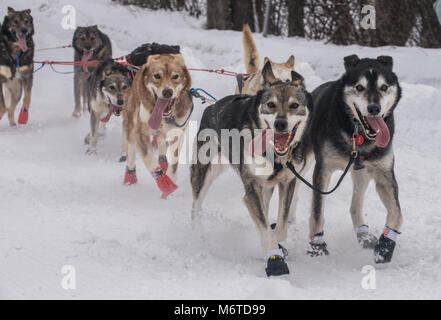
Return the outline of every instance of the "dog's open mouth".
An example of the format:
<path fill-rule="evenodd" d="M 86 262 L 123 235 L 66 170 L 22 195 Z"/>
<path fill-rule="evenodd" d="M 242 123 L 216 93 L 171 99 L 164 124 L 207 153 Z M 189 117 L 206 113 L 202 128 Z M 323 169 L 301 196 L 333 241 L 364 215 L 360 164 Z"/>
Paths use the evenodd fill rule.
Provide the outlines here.
<path fill-rule="evenodd" d="M 26 52 L 28 49 L 26 37 L 27 36 L 23 34 L 19 35 L 18 34 L 16 35 L 17 39 L 18 45 L 20 49 L 22 52 Z"/>
<path fill-rule="evenodd" d="M 296 133 L 297 129 L 301 122 L 298 122 L 290 132 L 274 132 L 274 146 L 276 154 L 280 156 L 285 156 L 288 151 L 290 147 L 290 145 L 294 138 Z"/>
<path fill-rule="evenodd" d="M 365 134 L 370 140 L 375 140 L 378 147 L 383 148 L 387 147 L 390 141 L 390 133 L 389 129 L 382 116 L 372 117 L 367 116 L 363 116 L 357 107 L 355 105 L 355 108 L 361 121 Z"/>

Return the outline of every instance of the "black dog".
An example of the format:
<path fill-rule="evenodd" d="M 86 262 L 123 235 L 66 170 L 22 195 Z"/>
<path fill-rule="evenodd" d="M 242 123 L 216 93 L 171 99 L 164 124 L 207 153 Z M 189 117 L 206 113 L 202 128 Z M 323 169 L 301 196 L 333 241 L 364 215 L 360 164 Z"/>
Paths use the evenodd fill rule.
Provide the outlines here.
<path fill-rule="evenodd" d="M 102 61 L 111 59 L 112 55 L 112 49 L 111 42 L 108 36 L 101 32 L 96 25 L 95 26 L 83 27 L 78 27 L 74 34 L 72 44 L 75 52 L 74 59 L 76 62 L 80 61 L 85 63 L 91 60 L 97 60 Z M 75 67 L 74 88 L 75 108 L 73 114 L 74 117 L 80 117 L 82 110 L 86 111 L 88 107 L 87 99 L 88 95 L 87 89 L 88 85 L 88 80 L 95 68 L 91 67 L 81 66 L 79 67 Z"/>
<path fill-rule="evenodd" d="M 33 38 L 34 32 L 33 19 L 31 15 L 31 10 L 16 11 L 12 8 L 8 8 L 8 13 L 5 17 L 1 28 L 0 41 L 0 119 L 6 111 L 6 107 L 3 95 L 3 84 L 11 97 L 8 114 L 9 118 L 9 122 L 12 127 L 16 125 L 14 117 L 15 109 L 24 91 L 23 109 L 22 107 L 19 118 L 19 124 L 26 124 L 28 120 L 28 112 L 30 104 L 33 82 L 32 74 L 34 67 L 33 63 L 34 55 L 34 45 Z M 19 61 L 20 73 L 17 72 L 17 60 Z"/>
<path fill-rule="evenodd" d="M 147 43 L 137 48 L 127 57 L 127 61 L 131 64 L 135 66 L 141 67 L 146 63 L 149 56 L 159 54 L 180 54 L 180 46 L 174 46 L 164 45 L 156 43 Z"/>
<path fill-rule="evenodd" d="M 352 171 L 354 187 L 350 213 L 361 247 L 375 249 L 375 259 L 378 264 L 391 261 L 397 236 L 402 223 L 402 218 L 398 195 L 398 187 L 394 172 L 394 155 L 392 145 L 394 130 L 394 118 L 393 113 L 401 97 L 401 90 L 397 77 L 393 71 L 393 61 L 391 57 L 381 56 L 376 59 L 360 59 L 354 55 L 344 58 L 346 72 L 339 80 L 323 84 L 313 92 L 314 109 L 310 137 L 311 149 L 314 153 L 316 162 L 313 177 L 314 186 L 327 191 L 332 173 L 347 166 L 354 143 L 358 144 L 358 156 Z M 379 240 L 369 232 L 369 228 L 365 222 L 362 210 L 364 195 L 371 178 L 375 181 L 377 191 L 387 210 L 386 228 Z M 311 249 L 309 253 L 314 256 L 328 253 L 323 237 L 323 204 L 324 200 L 321 194 L 314 192 L 313 197 L 310 223 Z"/>

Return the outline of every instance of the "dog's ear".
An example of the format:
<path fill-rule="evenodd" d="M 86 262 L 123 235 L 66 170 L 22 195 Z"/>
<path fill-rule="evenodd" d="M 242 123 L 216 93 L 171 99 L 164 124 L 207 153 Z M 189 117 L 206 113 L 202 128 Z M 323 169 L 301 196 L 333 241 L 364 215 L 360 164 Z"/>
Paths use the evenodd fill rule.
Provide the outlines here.
<path fill-rule="evenodd" d="M 264 60 L 264 65 L 269 62 L 270 62 L 270 59 L 267 57 L 265 57 Z"/>
<path fill-rule="evenodd" d="M 262 71 L 263 81 L 264 79 L 264 84 L 273 84 L 276 80 L 276 79 L 272 70 L 271 62 L 269 61 L 267 61 Z"/>
<path fill-rule="evenodd" d="M 388 69 L 392 70 L 393 66 L 393 58 L 390 56 L 378 56 L 377 59 L 377 61 L 381 63 L 382 65 Z"/>
<path fill-rule="evenodd" d="M 295 65 L 295 59 L 294 55 L 291 55 L 285 64 L 288 68 L 293 69 Z"/>
<path fill-rule="evenodd" d="M 304 86 L 304 80 L 303 76 L 298 73 L 294 71 L 291 71 L 291 80 L 294 85 L 300 85 Z"/>
<path fill-rule="evenodd" d="M 23 11 L 25 12 L 24 13 L 28 15 L 32 14 L 31 13 L 31 9 L 27 9 Z"/>
<path fill-rule="evenodd" d="M 133 85 L 137 88 L 135 88 L 138 93 L 138 95 L 141 95 L 146 89 L 146 87 L 145 83 L 146 83 L 148 79 L 147 80 L 149 70 L 148 69 L 148 65 L 147 63 L 143 65 L 136 75 Z M 146 91 L 150 92 L 150 90 L 148 90 Z"/>
<path fill-rule="evenodd" d="M 8 15 L 12 15 L 16 13 L 16 12 L 12 7 L 8 7 Z"/>
<path fill-rule="evenodd" d="M 98 26 L 96 25 L 91 26 L 92 29 L 98 30 Z"/>
<path fill-rule="evenodd" d="M 346 71 L 350 69 L 355 67 L 359 62 L 360 60 L 358 56 L 356 55 L 349 55 L 351 56 L 346 56 L 344 59 L 344 64 Z"/>

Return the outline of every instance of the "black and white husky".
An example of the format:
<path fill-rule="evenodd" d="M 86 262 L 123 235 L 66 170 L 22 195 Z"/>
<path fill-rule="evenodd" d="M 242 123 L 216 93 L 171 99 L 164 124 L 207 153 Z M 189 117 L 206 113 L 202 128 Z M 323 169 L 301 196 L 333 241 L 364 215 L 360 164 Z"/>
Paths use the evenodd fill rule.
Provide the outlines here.
<path fill-rule="evenodd" d="M 125 67 L 112 60 L 108 60 L 97 66 L 88 82 L 88 106 L 90 114 L 90 132 L 86 137 L 85 141 L 88 145 L 87 154 L 93 154 L 97 152 L 98 131 L 101 122 L 103 128 L 110 119 L 112 115 L 121 116 L 124 103 L 124 96 L 132 84 L 132 76 L 129 70 Z M 123 153 L 127 150 L 123 144 Z"/>
<path fill-rule="evenodd" d="M 288 220 L 296 182 L 294 175 L 285 167 L 288 162 L 295 166 L 301 172 L 305 162 L 304 133 L 309 124 L 311 109 L 311 96 L 305 89 L 303 77 L 292 71 L 292 82 L 283 82 L 275 78 L 269 61 L 262 71 L 264 82 L 263 88 L 256 96 L 240 95 L 228 96 L 205 110 L 202 119 L 197 141 L 197 162 L 191 167 L 191 180 L 193 192 L 193 202 L 192 221 L 198 220 L 202 203 L 210 185 L 223 169 L 231 165 L 240 177 L 244 186 L 245 195 L 243 199 L 257 228 L 266 254 L 267 264 L 266 272 L 268 276 L 277 276 L 290 273 L 284 258 L 287 253 L 279 243 L 287 238 Z M 279 206 L 277 223 L 273 231 L 269 219 L 269 203 L 276 185 L 279 189 Z M 263 162 L 246 161 L 257 155 L 266 155 L 259 160 L 272 158 L 272 161 L 266 163 L 263 168 L 259 167 Z M 230 148 L 230 138 L 234 139 L 238 134 L 240 143 L 232 143 Z M 209 146 L 216 145 L 207 151 L 207 141 Z M 229 161 L 222 162 L 221 157 Z"/>
<path fill-rule="evenodd" d="M 394 154 L 392 144 L 394 129 L 394 111 L 401 97 L 401 90 L 397 77 L 393 71 L 393 59 L 388 56 L 381 56 L 376 59 L 360 59 L 355 55 L 344 58 L 346 72 L 339 80 L 323 84 L 312 92 L 314 108 L 310 135 L 311 149 L 314 153 L 316 162 L 313 175 L 313 185 L 322 190 L 328 189 L 331 176 L 334 171 L 346 168 L 354 143 L 358 145 L 358 157 L 351 171 L 353 182 L 353 193 L 350 213 L 359 243 L 365 248 L 374 249 L 376 263 L 390 263 L 402 222 L 402 216 L 398 196 L 398 187 L 394 172 Z M 371 234 L 363 216 L 363 201 L 366 189 L 371 179 L 375 180 L 377 193 L 387 210 L 386 226 L 384 232 L 378 240 Z M 324 197 L 317 192 L 313 192 L 313 196 L 310 223 L 311 249 L 309 253 L 313 255 L 329 254 L 323 238 L 324 216 Z"/>

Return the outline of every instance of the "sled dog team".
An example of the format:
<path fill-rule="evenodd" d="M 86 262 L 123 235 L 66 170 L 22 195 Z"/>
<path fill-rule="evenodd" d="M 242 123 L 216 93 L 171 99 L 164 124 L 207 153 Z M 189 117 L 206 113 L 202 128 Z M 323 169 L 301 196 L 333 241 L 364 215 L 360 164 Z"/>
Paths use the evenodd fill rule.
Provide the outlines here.
<path fill-rule="evenodd" d="M 376 263 L 386 263 L 391 261 L 402 220 L 394 169 L 394 154 L 392 146 L 394 131 L 394 111 L 401 97 L 401 90 L 397 77 L 393 71 L 393 59 L 388 56 L 360 59 L 356 54 L 344 58 L 344 73 L 339 79 L 323 84 L 310 93 L 306 90 L 304 78 L 294 70 L 295 60 L 293 55 L 284 63 L 276 63 L 267 58 L 260 58 L 249 27 L 245 24 L 243 35 L 247 76 L 239 79 L 236 94 L 223 98 L 205 109 L 200 124 L 200 132 L 211 129 L 216 135 L 215 142 L 219 152 L 207 153 L 208 161 L 197 159 L 191 167 L 191 182 L 193 194 L 192 221 L 199 220 L 203 201 L 212 183 L 227 166 L 218 161 L 221 156 L 229 159 L 232 167 L 242 180 L 245 192 L 243 200 L 257 228 L 266 256 L 266 276 L 278 276 L 290 273 L 285 259 L 288 252 L 281 244 L 287 239 L 289 222 L 294 220 L 300 179 L 314 163 L 312 184 L 314 189 L 311 206 L 309 256 L 329 255 L 324 235 L 324 208 L 326 191 L 331 189 L 330 180 L 335 170 L 349 170 L 353 181 L 353 191 L 350 214 L 358 241 L 363 248 L 374 250 Z M 80 117 L 87 109 L 90 114 L 90 130 L 85 139 L 88 154 L 96 153 L 98 137 L 112 116 L 123 116 L 123 137 L 121 162 L 126 161 L 125 185 L 137 184 L 135 160 L 138 153 L 166 199 L 177 189 L 177 162 L 170 162 L 170 156 L 178 160 L 187 124 L 194 107 L 190 93 L 191 78 L 178 46 L 146 44 L 133 51 L 127 59 L 131 65 L 139 68 L 135 75 L 132 69 L 113 61 L 110 39 L 95 26 L 77 28 L 73 37 L 74 59 L 86 63 L 93 60 L 103 61 L 97 66 L 80 65 L 74 68 L 74 117 Z M 18 120 L 19 124 L 27 124 L 33 82 L 34 28 L 30 10 L 17 11 L 10 8 L 1 26 L 0 43 L 0 118 L 8 112 L 9 125 L 15 126 L 15 109 L 23 94 L 23 103 Z M 378 239 L 370 231 L 363 214 L 364 195 L 371 178 L 375 182 L 377 192 L 387 211 L 385 229 Z M 240 162 L 232 162 L 234 150 L 220 144 L 220 132 L 225 129 L 241 131 L 245 129 L 252 130 L 251 140 L 240 144 Z M 269 222 L 269 203 L 276 186 L 279 193 L 279 209 L 276 223 Z M 245 162 L 248 157 L 266 159 L 269 154 L 273 160 L 269 169 L 256 173 L 256 164 Z M 198 138 L 195 144 L 198 152 L 203 147 L 204 141 Z"/>

